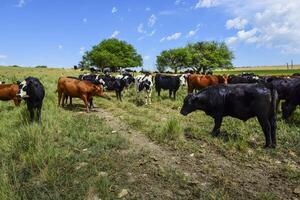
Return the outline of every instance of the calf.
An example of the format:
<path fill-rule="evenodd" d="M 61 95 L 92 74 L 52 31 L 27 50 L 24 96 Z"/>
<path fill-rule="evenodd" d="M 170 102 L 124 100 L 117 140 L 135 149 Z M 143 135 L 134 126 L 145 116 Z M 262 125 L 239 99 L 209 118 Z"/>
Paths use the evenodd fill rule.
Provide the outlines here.
<path fill-rule="evenodd" d="M 169 97 L 171 98 L 173 93 L 173 95 L 174 101 L 176 98 L 176 93 L 178 90 L 181 84 L 181 80 L 179 79 L 183 76 L 174 76 L 166 75 L 156 74 L 155 79 L 155 88 L 158 94 L 159 97 L 160 95 L 161 89 L 165 90 L 169 90 Z"/>
<path fill-rule="evenodd" d="M 15 105 L 15 106 L 19 106 L 21 101 L 21 97 L 20 99 L 17 95 L 19 90 L 19 85 L 17 84 L 0 84 L 0 100 L 5 101 L 13 100 Z"/>
<path fill-rule="evenodd" d="M 276 108 L 277 92 L 272 86 L 268 86 L 261 84 L 237 84 L 235 85 L 224 85 L 212 86 L 205 89 L 196 94 L 191 94 L 186 97 L 182 108 L 180 112 L 183 115 L 187 115 L 196 110 L 202 110 L 208 115 L 214 118 L 214 127 L 212 131 L 212 135 L 217 136 L 220 132 L 221 123 L 224 116 L 230 116 L 245 121 L 256 116 L 263 130 L 265 137 L 265 147 L 270 147 L 275 148 L 276 144 Z"/>
<path fill-rule="evenodd" d="M 137 91 L 140 92 L 144 91 L 145 93 L 146 105 L 151 104 L 151 96 L 153 83 L 152 80 L 152 76 L 150 74 L 146 74 L 144 75 L 139 75 L 135 77 L 135 83 Z"/>
<path fill-rule="evenodd" d="M 34 120 L 34 114 L 35 110 L 37 112 L 38 122 L 41 123 L 41 111 L 45 94 L 44 86 L 42 84 L 37 78 L 33 77 L 29 77 L 20 83 L 18 96 L 22 98 L 26 101 L 27 107 L 29 111 L 30 115 L 30 121 L 33 122 Z"/>
<path fill-rule="evenodd" d="M 292 86 L 290 94 L 287 97 L 285 103 L 284 101 L 281 107 L 282 107 L 282 115 L 283 119 L 287 120 L 292 114 L 295 110 L 298 105 L 300 105 L 300 82 L 298 82 L 298 83 Z"/>
<path fill-rule="evenodd" d="M 88 81 L 72 79 L 72 78 L 61 77 L 58 81 L 57 89 L 58 95 L 58 103 L 59 107 L 63 98 L 65 94 L 66 95 L 70 97 L 74 97 L 81 98 L 83 101 L 85 105 L 87 113 L 88 111 L 89 113 L 89 107 L 91 108 L 92 106 L 92 101 L 91 101 L 93 96 L 97 96 L 106 97 L 103 93 L 103 86 L 101 85 L 97 85 L 93 84 Z M 88 107 L 88 102 L 90 102 L 90 107 L 89 105 Z M 64 102 L 62 102 L 62 107 L 64 104 Z"/>

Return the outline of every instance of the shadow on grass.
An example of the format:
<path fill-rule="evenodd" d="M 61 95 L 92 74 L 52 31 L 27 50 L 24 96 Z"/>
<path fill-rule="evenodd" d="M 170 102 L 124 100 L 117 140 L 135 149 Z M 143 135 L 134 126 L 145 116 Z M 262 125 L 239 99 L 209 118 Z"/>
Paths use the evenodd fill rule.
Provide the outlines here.
<path fill-rule="evenodd" d="M 86 109 L 84 105 L 82 104 L 73 104 L 71 105 L 64 105 L 66 106 L 60 108 L 64 108 L 62 109 L 73 112 L 86 112 Z M 98 111 L 94 109 L 99 108 L 95 106 L 89 110 L 91 111 L 89 112 L 98 112 Z"/>

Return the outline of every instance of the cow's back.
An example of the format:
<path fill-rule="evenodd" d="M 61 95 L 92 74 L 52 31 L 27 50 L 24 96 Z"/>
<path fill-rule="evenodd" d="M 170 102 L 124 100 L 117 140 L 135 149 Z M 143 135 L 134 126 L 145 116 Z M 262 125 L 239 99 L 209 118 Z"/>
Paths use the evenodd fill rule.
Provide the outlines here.
<path fill-rule="evenodd" d="M 156 89 L 165 89 L 178 90 L 178 89 L 180 85 L 180 81 L 178 76 L 170 76 L 156 75 L 155 79 L 155 83 Z"/>
<path fill-rule="evenodd" d="M 58 91 L 59 91 L 68 95 L 68 96 L 75 97 L 80 97 L 84 94 L 92 93 L 93 87 L 92 88 L 92 83 L 89 83 L 88 81 L 72 79 L 62 77 L 64 78 L 60 78 L 58 82 Z"/>

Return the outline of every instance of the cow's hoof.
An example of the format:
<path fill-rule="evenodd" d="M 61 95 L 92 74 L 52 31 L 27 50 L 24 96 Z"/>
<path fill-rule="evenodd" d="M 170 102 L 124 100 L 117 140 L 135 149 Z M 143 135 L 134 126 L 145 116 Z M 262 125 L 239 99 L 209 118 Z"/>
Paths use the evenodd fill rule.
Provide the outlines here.
<path fill-rule="evenodd" d="M 211 132 L 211 135 L 214 137 L 218 137 L 220 133 L 219 131 L 214 131 L 216 132 Z"/>
<path fill-rule="evenodd" d="M 265 149 L 270 148 L 275 148 L 276 146 L 272 144 L 265 144 L 264 147 Z"/>

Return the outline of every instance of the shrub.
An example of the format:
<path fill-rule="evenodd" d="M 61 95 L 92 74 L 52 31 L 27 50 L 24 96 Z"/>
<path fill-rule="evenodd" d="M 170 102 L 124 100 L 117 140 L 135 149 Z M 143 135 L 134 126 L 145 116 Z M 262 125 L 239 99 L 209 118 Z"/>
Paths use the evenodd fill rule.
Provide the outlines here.
<path fill-rule="evenodd" d="M 161 136 L 163 140 L 179 140 L 183 138 L 183 130 L 180 124 L 177 120 L 176 118 L 171 118 L 171 119 L 167 121 L 167 122 L 162 128 Z"/>

